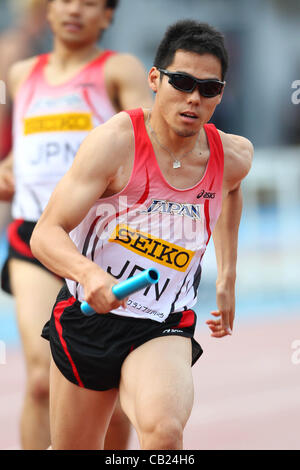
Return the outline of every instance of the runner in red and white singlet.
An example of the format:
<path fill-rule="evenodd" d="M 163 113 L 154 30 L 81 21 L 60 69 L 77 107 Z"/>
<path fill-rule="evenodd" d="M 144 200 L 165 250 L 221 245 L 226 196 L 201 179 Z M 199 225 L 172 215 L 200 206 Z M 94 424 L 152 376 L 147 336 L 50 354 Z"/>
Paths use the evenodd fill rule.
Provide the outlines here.
<path fill-rule="evenodd" d="M 11 286 L 8 266 L 10 259 L 15 258 L 29 262 L 43 268 L 42 264 L 32 255 L 29 244 L 30 237 L 36 223 L 45 208 L 56 185 L 70 167 L 79 148 L 81 143 L 92 129 L 106 121 L 116 113 L 107 92 L 104 72 L 107 60 L 116 53 L 112 51 L 103 51 L 69 80 L 59 85 L 51 85 L 47 79 L 45 69 L 51 59 L 51 54 L 44 54 L 36 58 L 35 63 L 28 77 L 21 85 L 15 97 L 13 128 L 14 141 L 13 146 L 13 156 L 15 189 L 12 205 L 13 222 L 8 227 L 9 254 L 2 270 L 1 284 L 4 291 L 11 294 Z"/>
<path fill-rule="evenodd" d="M 50 85 L 44 73 L 50 58 L 50 54 L 45 54 L 39 57 L 29 76 L 19 89 L 15 101 L 13 133 L 14 137 L 14 160 L 15 192 L 12 213 L 14 219 L 21 219 L 29 221 L 37 221 L 45 207 L 57 183 L 70 167 L 82 141 L 94 127 L 103 123 L 113 116 L 116 112 L 107 93 L 105 78 L 105 64 L 115 52 L 109 51 L 104 51 L 80 70 L 75 76 L 60 85 Z"/>
<path fill-rule="evenodd" d="M 97 200 L 81 224 L 70 233 L 71 238 L 80 251 L 120 281 L 154 265 L 160 272 L 160 282 L 130 296 L 125 309 L 121 308 L 110 310 L 116 314 L 140 318 L 147 318 L 162 322 L 172 313 L 188 309 L 195 305 L 201 274 L 201 261 L 213 229 L 221 210 L 224 156 L 220 135 L 213 124 L 205 124 L 204 128 L 209 148 L 209 156 L 203 176 L 198 183 L 187 189 L 177 189 L 167 182 L 158 165 L 153 148 L 144 123 L 144 113 L 140 108 L 129 112 L 134 131 L 135 141 L 135 156 L 133 169 L 128 183 L 122 191 L 115 195 Z M 71 294 L 80 301 L 84 300 L 83 286 L 73 281 L 66 280 Z"/>
<path fill-rule="evenodd" d="M 209 25 L 186 19 L 170 26 L 160 44 L 147 80 L 156 97 L 152 109 L 140 108 L 118 114 L 89 134 L 78 151 L 72 166 L 55 189 L 33 233 L 30 246 L 40 261 L 67 280 L 54 305 L 51 320 L 44 325 L 43 336 L 50 341 L 52 356 L 51 378 L 53 390 L 50 418 L 53 426 L 53 449 L 96 449 L 101 444 L 118 392 L 123 409 L 136 429 L 142 449 L 183 449 L 183 431 L 192 409 L 194 391 L 191 369 L 203 351 L 194 336 L 197 315 L 191 308 L 195 305 L 201 272 L 201 261 L 211 234 L 214 240 L 218 272 L 216 288 L 218 310 L 212 313 L 214 318 L 207 321 L 213 337 L 219 338 L 232 334 L 235 311 L 235 287 L 238 231 L 242 208 L 241 182 L 250 170 L 253 151 L 252 144 L 244 137 L 223 133 L 209 123 L 217 105 L 221 103 L 227 66 L 227 55 L 222 35 Z M 116 283 L 152 266 L 161 271 L 158 283 L 120 301 L 113 295 L 112 288 Z M 96 313 L 89 316 L 82 314 L 80 306 L 84 298 Z"/>

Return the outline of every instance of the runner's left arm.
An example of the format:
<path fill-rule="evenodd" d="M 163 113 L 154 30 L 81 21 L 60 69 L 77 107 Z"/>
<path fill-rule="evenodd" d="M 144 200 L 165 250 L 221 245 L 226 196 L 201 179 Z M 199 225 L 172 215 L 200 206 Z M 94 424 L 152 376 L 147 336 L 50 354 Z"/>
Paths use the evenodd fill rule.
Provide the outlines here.
<path fill-rule="evenodd" d="M 248 140 L 238 136 L 228 136 L 227 141 L 231 138 L 229 145 L 224 149 L 225 157 L 222 211 L 214 230 L 213 235 L 217 264 L 216 298 L 217 304 L 217 309 L 211 312 L 214 318 L 207 321 L 213 337 L 223 337 L 232 333 L 235 314 L 235 290 L 239 227 L 242 213 L 243 201 L 242 194 L 241 183 L 250 170 L 253 153 L 253 149 L 252 145 Z"/>
<path fill-rule="evenodd" d="M 242 210 L 242 195 L 240 186 L 229 193 L 223 202 L 222 212 L 217 222 L 213 235 L 217 264 L 216 298 L 217 304 L 217 310 L 210 312 L 215 318 L 215 320 L 209 320 L 206 322 L 210 328 L 214 337 L 221 337 L 232 333 L 235 311 L 235 290 L 236 272 L 238 239 L 238 233 Z"/>

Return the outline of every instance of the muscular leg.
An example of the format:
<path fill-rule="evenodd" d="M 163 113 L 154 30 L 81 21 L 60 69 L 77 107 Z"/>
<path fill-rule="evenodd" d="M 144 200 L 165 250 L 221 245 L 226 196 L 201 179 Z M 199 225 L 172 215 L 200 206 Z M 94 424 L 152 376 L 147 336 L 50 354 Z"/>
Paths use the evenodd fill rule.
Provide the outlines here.
<path fill-rule="evenodd" d="M 104 438 L 111 418 L 118 394 L 118 389 L 113 389 L 103 392 L 94 391 L 82 388 L 68 381 L 59 371 L 53 361 L 51 361 L 50 376 L 50 415 L 51 431 L 52 449 L 57 450 L 99 450 L 103 449 L 104 443 Z"/>
<path fill-rule="evenodd" d="M 51 315 L 51 311 L 62 282 L 47 271 L 28 262 L 12 259 L 9 263 L 9 269 L 12 289 L 16 302 L 16 306 L 19 329 L 24 352 L 26 368 L 26 387 L 21 420 L 21 440 L 23 449 L 46 449 L 50 443 L 49 414 L 49 375 L 50 353 L 49 343 L 41 337 L 42 328 Z"/>
<path fill-rule="evenodd" d="M 126 359 L 122 368 L 122 375 L 120 387 L 120 396 L 122 407 L 135 427 L 142 449 L 183 449 L 183 430 L 190 415 L 193 403 L 193 383 L 191 369 L 191 339 L 175 336 L 168 336 L 153 339 L 134 350 Z"/>
<path fill-rule="evenodd" d="M 128 447 L 131 431 L 131 424 L 127 416 L 123 411 L 119 400 L 118 399 L 116 405 L 105 439 L 105 443 L 104 450 L 124 450 L 128 449 Z"/>
<path fill-rule="evenodd" d="M 11 220 L 11 204 L 7 202 L 0 201 L 0 236 L 2 235 L 5 230 L 6 230 L 7 226 Z"/>
<path fill-rule="evenodd" d="M 12 258 L 9 263 L 9 271 L 12 289 L 16 302 L 16 306 L 19 329 L 24 352 L 26 368 L 26 387 L 21 420 L 21 440 L 23 449 L 46 449 L 50 443 L 49 418 L 49 364 L 50 358 L 49 343 L 41 337 L 42 328 L 49 319 L 58 293 L 62 285 L 61 281 L 45 270 L 28 262 Z M 130 424 L 118 401 L 107 434 L 105 445 L 106 449 L 122 450 L 127 448 L 130 435 Z"/>

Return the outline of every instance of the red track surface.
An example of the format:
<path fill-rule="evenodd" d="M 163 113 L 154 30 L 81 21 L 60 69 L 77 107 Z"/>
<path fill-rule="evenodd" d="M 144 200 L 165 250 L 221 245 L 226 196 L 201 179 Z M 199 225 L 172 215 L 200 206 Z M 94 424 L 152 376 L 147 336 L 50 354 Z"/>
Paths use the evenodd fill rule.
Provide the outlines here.
<path fill-rule="evenodd" d="M 205 327 L 198 329 L 196 336 L 204 350 L 203 356 L 193 368 L 195 387 L 195 399 L 193 411 L 185 431 L 185 449 L 300 449 L 299 423 L 300 419 L 300 364 L 292 364 L 292 342 L 296 339 L 300 340 L 300 318 L 292 317 L 282 317 L 268 320 L 236 323 L 233 336 L 220 339 L 211 338 Z M 24 365 L 20 350 L 7 350 L 6 355 L 6 365 L 0 365 L 0 449 L 20 449 L 18 425 L 24 386 Z M 131 441 L 130 449 L 139 449 L 138 442 L 134 434 Z"/>

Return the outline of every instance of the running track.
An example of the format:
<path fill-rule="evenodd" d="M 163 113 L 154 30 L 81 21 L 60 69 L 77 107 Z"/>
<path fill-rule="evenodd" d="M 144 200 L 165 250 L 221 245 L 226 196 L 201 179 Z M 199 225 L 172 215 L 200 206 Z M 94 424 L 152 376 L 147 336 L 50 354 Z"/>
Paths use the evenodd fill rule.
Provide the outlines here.
<path fill-rule="evenodd" d="M 206 326 L 201 325 L 196 332 L 196 337 L 204 349 L 204 355 L 193 368 L 195 387 L 195 399 L 193 411 L 185 431 L 185 448 L 194 450 L 227 449 L 239 450 L 274 449 L 300 449 L 299 423 L 300 419 L 300 364 L 292 363 L 292 342 L 300 338 L 300 315 L 285 315 L 259 320 L 257 315 L 251 320 L 236 321 L 234 335 L 218 340 L 210 337 Z M 0 365 L 0 449 L 20 449 L 18 423 L 24 386 L 24 366 L 22 357 L 19 349 L 8 349 L 6 353 L 6 364 Z M 139 448 L 135 434 L 132 435 L 130 450 Z"/>

